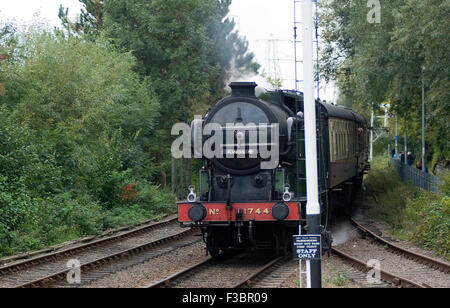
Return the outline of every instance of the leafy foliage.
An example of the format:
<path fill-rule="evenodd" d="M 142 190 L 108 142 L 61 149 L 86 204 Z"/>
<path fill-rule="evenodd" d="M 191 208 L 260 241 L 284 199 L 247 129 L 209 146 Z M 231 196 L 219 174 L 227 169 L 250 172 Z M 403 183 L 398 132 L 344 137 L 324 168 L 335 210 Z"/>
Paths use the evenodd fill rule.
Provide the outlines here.
<path fill-rule="evenodd" d="M 407 222 L 406 227 L 411 233 L 411 239 L 416 242 L 429 249 L 436 249 L 443 256 L 448 259 L 450 258 L 450 215 L 449 211 L 450 201 L 449 197 L 439 197 L 429 193 L 423 192 L 418 198 L 412 199 L 407 199 L 406 209 L 405 213 Z"/>
<path fill-rule="evenodd" d="M 248 42 L 235 31 L 235 23 L 227 17 L 231 0 L 174 0 L 170 1 L 160 0 L 149 1 L 143 0 L 111 0 L 107 1 L 87 0 L 80 0 L 84 5 L 80 20 L 74 24 L 67 19 L 67 11 L 60 9 L 60 16 L 67 29 L 88 38 L 102 35 L 125 51 L 132 52 L 139 64 L 136 68 L 141 76 L 149 78 L 157 96 L 161 102 L 160 111 L 162 120 L 158 124 L 153 145 L 150 151 L 158 160 L 160 167 L 160 176 L 153 179 L 166 187 L 170 166 L 170 148 L 173 138 L 170 134 L 171 127 L 178 122 L 190 122 L 195 114 L 204 114 L 209 107 L 225 94 L 225 84 L 231 75 L 258 71 L 259 65 L 254 62 L 254 54 L 248 52 Z"/>
<path fill-rule="evenodd" d="M 136 63 L 131 54 L 120 53 L 105 41 L 89 42 L 73 37 L 66 38 L 39 30 L 33 30 L 26 34 L 18 34 L 6 41 L 3 47 L 10 56 L 7 61 L 1 63 L 0 79 L 5 83 L 6 95 L 0 98 L 0 203 L 0 255 L 38 248 L 42 246 L 85 235 L 98 233 L 106 228 L 137 221 L 173 210 L 174 197 L 160 191 L 148 181 L 154 171 L 151 157 L 145 152 L 151 145 L 152 134 L 158 121 L 159 105 L 148 80 L 143 80 L 133 71 Z M 129 183 L 137 183 L 137 193 L 131 198 L 124 198 Z"/>
<path fill-rule="evenodd" d="M 68 17 L 68 8 L 64 8 L 61 4 L 60 7 L 58 15 L 61 20 L 63 25 L 67 31 L 74 31 L 77 33 L 82 34 L 86 37 L 95 38 L 103 27 L 104 4 L 104 0 L 83 0 L 82 2 L 86 8 L 82 8 L 79 16 L 78 21 L 74 22 L 70 21 Z"/>
<path fill-rule="evenodd" d="M 371 171 L 365 180 L 365 184 L 371 191 L 375 193 L 379 201 L 371 210 L 371 214 L 389 223 L 393 228 L 394 233 L 401 236 L 406 239 L 413 241 L 427 249 L 433 249 L 446 259 L 450 259 L 450 203 L 448 191 L 444 191 L 442 195 L 422 190 L 401 182 L 394 168 L 387 165 L 386 158 L 376 157 Z M 447 177 L 446 186 L 448 186 L 449 179 Z"/>
<path fill-rule="evenodd" d="M 322 54 L 323 66 L 322 74 L 328 79 L 336 79 L 345 97 L 361 110 L 370 110 L 372 105 L 387 103 L 391 104 L 391 112 L 406 120 L 410 140 L 420 140 L 421 117 L 422 75 L 425 83 L 426 117 L 428 148 L 434 152 L 434 158 L 450 156 L 450 143 L 446 134 L 449 130 L 450 106 L 449 80 L 450 72 L 450 34 L 448 30 L 450 21 L 447 17 L 450 13 L 450 2 L 443 0 L 383 1 L 381 9 L 381 23 L 368 23 L 367 18 L 368 11 L 367 1 L 336 0 L 334 1 L 323 1 L 323 13 L 321 17 L 326 45 Z M 418 146 L 415 153 L 421 153 Z"/>
<path fill-rule="evenodd" d="M 98 233 L 107 228 L 133 223 L 148 217 L 153 217 L 175 210 L 174 196 L 164 191 L 171 166 L 170 148 L 172 137 L 169 130 L 175 122 L 189 122 L 193 115 L 202 113 L 225 92 L 225 83 L 233 72 L 256 72 L 260 66 L 253 61 L 254 55 L 248 52 L 248 43 L 234 29 L 235 23 L 226 17 L 231 0 L 150 1 L 138 0 L 79 0 L 85 5 L 76 21 L 69 20 L 67 9 L 61 7 L 59 15 L 65 30 L 55 29 L 54 33 L 38 29 L 31 29 L 18 34 L 11 25 L 0 29 L 0 54 L 7 54 L 7 60 L 0 63 L 0 255 L 33 249 L 85 235 Z M 192 167 L 184 162 L 185 172 L 180 176 L 189 180 Z"/>
<path fill-rule="evenodd" d="M 450 171 L 449 173 L 448 171 L 444 173 L 439 175 L 439 176 L 444 182 L 440 189 L 446 196 L 450 197 Z"/>

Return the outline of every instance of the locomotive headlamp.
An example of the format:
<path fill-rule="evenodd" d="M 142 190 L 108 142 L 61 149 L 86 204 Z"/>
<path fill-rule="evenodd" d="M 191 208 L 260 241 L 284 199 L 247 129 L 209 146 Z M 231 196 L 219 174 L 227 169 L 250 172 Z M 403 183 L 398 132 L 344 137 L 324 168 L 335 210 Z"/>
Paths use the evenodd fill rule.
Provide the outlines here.
<path fill-rule="evenodd" d="M 284 189 L 285 189 L 285 190 L 283 194 L 283 201 L 288 202 L 290 202 L 292 199 L 293 194 L 289 191 L 290 188 L 287 184 Z"/>
<path fill-rule="evenodd" d="M 188 217 L 194 222 L 199 222 L 205 219 L 207 215 L 207 210 L 203 204 L 199 203 L 195 203 L 195 204 L 191 206 L 191 207 L 188 211 Z"/>
<path fill-rule="evenodd" d="M 196 201 L 197 197 L 194 191 L 195 189 L 195 187 L 193 186 L 189 186 L 189 192 L 187 197 L 187 201 L 191 203 L 197 202 Z"/>
<path fill-rule="evenodd" d="M 272 215 L 276 220 L 281 221 L 286 219 L 289 215 L 290 211 L 289 212 L 289 207 L 284 203 L 283 202 L 279 202 L 272 207 Z"/>

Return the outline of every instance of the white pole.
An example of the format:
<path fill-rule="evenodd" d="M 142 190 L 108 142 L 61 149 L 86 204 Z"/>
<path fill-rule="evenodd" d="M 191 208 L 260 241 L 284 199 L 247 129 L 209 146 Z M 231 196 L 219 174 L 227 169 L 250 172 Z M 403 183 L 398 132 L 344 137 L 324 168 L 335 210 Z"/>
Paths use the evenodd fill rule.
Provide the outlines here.
<path fill-rule="evenodd" d="M 303 268 L 303 262 L 301 258 L 299 261 L 299 284 L 300 288 L 303 288 L 303 279 L 302 277 L 304 273 Z M 300 223 L 299 228 L 299 235 L 302 235 L 302 227 Z"/>
<path fill-rule="evenodd" d="M 297 56 L 297 36 L 298 38 L 297 31 L 298 27 L 297 26 L 297 15 L 296 10 L 297 6 L 296 4 L 296 0 L 294 0 L 294 54 L 295 74 L 295 88 L 296 94 L 299 90 L 298 83 L 298 70 L 297 63 L 298 65 Z M 303 283 L 302 276 L 303 272 L 302 265 L 302 261 L 300 258 L 299 263 L 299 287 L 303 289 Z M 302 226 L 300 222 L 299 227 L 299 235 L 302 235 Z"/>
<path fill-rule="evenodd" d="M 296 0 L 294 0 L 294 54 L 295 72 L 295 88 L 296 94 L 299 90 L 298 85 L 298 70 L 297 63 L 298 65 L 297 56 L 297 28 L 298 30 L 297 23 L 296 4 Z"/>
<path fill-rule="evenodd" d="M 312 23 L 312 0 L 303 0 L 303 32 L 304 66 L 304 108 L 305 130 L 306 164 L 307 190 L 307 214 L 312 215 L 319 215 L 321 212 L 318 198 L 319 194 L 318 189 L 318 177 L 317 154 L 316 113 L 316 107 L 314 97 L 314 82 L 313 59 L 313 46 Z"/>
<path fill-rule="evenodd" d="M 387 128 L 388 126 L 388 108 L 389 107 L 385 106 L 385 122 L 384 127 Z"/>
<path fill-rule="evenodd" d="M 405 115 L 404 126 L 405 124 L 404 129 L 404 164 L 407 164 L 407 148 L 408 150 L 407 145 L 407 126 L 406 117 Z"/>
<path fill-rule="evenodd" d="M 370 154 L 369 161 L 372 161 L 373 159 L 373 148 L 374 126 L 374 108 L 372 104 L 371 120 L 371 124 L 370 139 Z"/>
<path fill-rule="evenodd" d="M 305 142 L 307 194 L 307 202 L 306 209 L 308 230 L 308 234 L 320 234 L 320 220 L 321 210 L 319 200 L 319 191 L 317 149 L 316 103 L 314 97 L 314 70 L 313 47 L 313 25 L 312 0 L 303 0 L 302 13 L 303 28 L 302 31 L 303 35 L 304 77 L 304 110 Z M 310 287 L 321 288 L 321 261 L 307 261 L 310 265 L 308 268 L 308 282 Z"/>
<path fill-rule="evenodd" d="M 426 172 L 425 150 L 425 91 L 424 72 L 424 67 L 422 70 L 422 171 L 425 172 Z"/>
<path fill-rule="evenodd" d="M 398 118 L 396 114 L 395 119 L 395 153 L 396 159 L 400 158 L 398 156 Z"/>
<path fill-rule="evenodd" d="M 312 288 L 312 284 L 311 279 L 312 281 L 311 272 L 311 263 L 308 259 L 306 262 L 306 263 L 307 281 L 306 279 L 307 283 L 307 288 Z"/>

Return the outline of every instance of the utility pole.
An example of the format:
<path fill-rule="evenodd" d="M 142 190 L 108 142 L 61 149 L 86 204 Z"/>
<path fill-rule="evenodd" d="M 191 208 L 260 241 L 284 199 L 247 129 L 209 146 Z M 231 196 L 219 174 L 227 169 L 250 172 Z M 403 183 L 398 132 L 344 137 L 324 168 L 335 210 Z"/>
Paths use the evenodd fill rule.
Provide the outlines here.
<path fill-rule="evenodd" d="M 388 108 L 389 108 L 388 105 L 383 106 L 385 107 L 384 125 L 385 128 L 388 128 L 388 119 L 389 121 Z"/>
<path fill-rule="evenodd" d="M 273 34 L 270 34 L 270 36 L 266 41 L 266 59 L 267 75 L 275 80 L 280 79 L 281 79 L 282 75 L 280 67 L 280 61 L 278 44 L 279 40 L 275 39 Z"/>
<path fill-rule="evenodd" d="M 5 96 L 6 94 L 5 84 L 4 83 L 0 83 L 0 96 Z M 7 60 L 8 58 L 9 57 L 5 54 L 0 54 L 0 61 Z"/>
<path fill-rule="evenodd" d="M 422 71 L 422 171 L 425 172 L 426 172 L 426 168 L 425 151 L 425 89 L 424 72 L 425 68 L 423 66 Z"/>
<path fill-rule="evenodd" d="M 370 138 L 370 150 L 369 161 L 372 161 L 373 159 L 373 152 L 374 134 L 374 108 L 372 103 L 371 120 Z"/>
<path fill-rule="evenodd" d="M 395 119 L 395 156 L 397 160 L 398 158 L 398 117 L 396 114 Z"/>
<path fill-rule="evenodd" d="M 370 140 L 370 144 L 369 161 L 373 161 L 373 146 L 376 141 L 386 133 L 389 131 L 388 126 L 388 108 L 390 108 L 390 105 L 386 104 L 382 105 L 380 105 L 380 107 L 384 107 L 385 111 L 385 115 L 383 116 L 375 116 L 375 103 L 372 103 L 371 118 Z M 384 128 L 377 128 L 375 127 L 377 123 L 376 124 L 374 120 L 378 118 L 384 118 L 385 124 L 384 123 Z"/>
<path fill-rule="evenodd" d="M 404 164 L 407 164 L 407 123 L 406 116 L 405 114 L 404 125 Z"/>
<path fill-rule="evenodd" d="M 303 0 L 293 0 L 294 4 L 294 48 L 295 70 L 295 90 L 298 91 L 304 90 L 302 88 L 304 82 L 305 76 L 299 75 L 304 71 L 298 68 L 299 65 L 304 66 L 304 58 L 302 59 L 298 54 L 298 50 L 301 49 L 297 44 L 303 45 L 305 38 L 298 35 L 297 30 L 301 27 L 303 28 L 303 15 L 302 17 L 302 21 L 299 21 L 298 11 L 297 8 L 299 4 L 303 4 Z M 320 90 L 319 59 L 319 45 L 318 6 L 317 0 L 307 0 L 315 3 L 315 20 L 311 21 L 312 22 L 311 29 L 314 29 L 315 31 L 313 43 L 315 42 L 316 53 L 316 57 L 315 61 L 317 69 L 317 77 L 316 81 L 317 93 L 317 99 L 320 99 Z M 314 44 L 313 45 L 313 60 L 314 58 Z M 311 11 L 312 9 L 312 3 L 311 5 Z M 302 8 L 303 11 L 303 5 Z M 312 17 L 312 11 L 311 14 Z"/>
<path fill-rule="evenodd" d="M 306 207 L 308 235 L 321 235 L 321 209 L 319 201 L 319 192 L 317 146 L 316 106 L 314 95 L 314 64 L 313 41 L 313 27 L 312 0 L 303 0 L 302 7 L 302 15 L 303 27 L 302 31 L 303 37 L 303 52 L 304 60 L 303 64 L 304 74 L 304 110 L 305 142 L 306 164 L 307 192 L 307 203 Z M 311 260 L 307 262 L 307 283 L 310 288 L 322 288 L 321 260 Z"/>
<path fill-rule="evenodd" d="M 317 75 L 317 98 L 319 101 L 320 97 L 320 76 L 319 49 L 319 35 L 318 28 L 319 30 L 318 19 L 318 0 L 314 0 L 312 1 L 316 3 L 315 8 L 315 33 L 316 51 L 316 55 Z"/>

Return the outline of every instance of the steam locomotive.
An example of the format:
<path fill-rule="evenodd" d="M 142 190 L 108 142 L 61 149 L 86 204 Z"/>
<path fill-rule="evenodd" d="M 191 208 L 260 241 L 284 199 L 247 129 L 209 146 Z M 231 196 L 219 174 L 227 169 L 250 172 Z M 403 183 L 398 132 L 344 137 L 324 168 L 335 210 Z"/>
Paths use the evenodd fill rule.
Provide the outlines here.
<path fill-rule="evenodd" d="M 289 250 L 292 238 L 306 222 L 306 196 L 305 151 L 303 108 L 303 93 L 280 90 L 271 92 L 267 102 L 257 98 L 255 94 L 256 83 L 250 82 L 230 83 L 232 95 L 221 100 L 201 119 L 194 120 L 191 126 L 193 143 L 204 146 L 209 144 L 216 155 L 196 154 L 205 162 L 199 174 L 199 188 L 190 187 L 187 200 L 178 203 L 178 215 L 181 226 L 200 228 L 209 254 L 215 257 L 226 251 L 237 249 L 270 249 L 282 254 Z M 333 211 L 349 203 L 355 190 L 362 185 L 363 174 L 368 168 L 368 141 L 369 131 L 366 119 L 352 110 L 316 101 L 319 187 L 321 201 L 322 223 L 325 230 Z M 215 127 L 215 131 L 209 135 L 203 131 L 208 128 Z M 326 241 L 331 245 L 330 236 L 323 236 Z M 267 157 L 267 152 L 276 157 Z"/>

